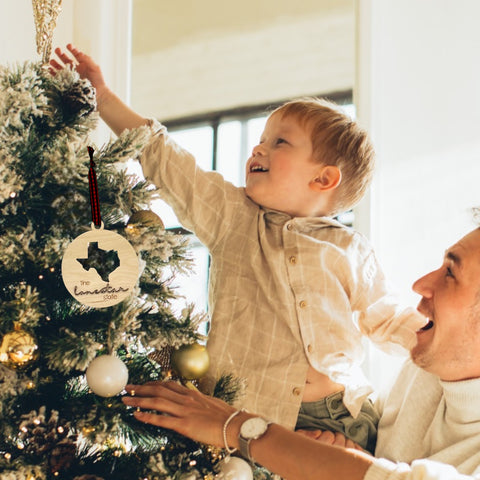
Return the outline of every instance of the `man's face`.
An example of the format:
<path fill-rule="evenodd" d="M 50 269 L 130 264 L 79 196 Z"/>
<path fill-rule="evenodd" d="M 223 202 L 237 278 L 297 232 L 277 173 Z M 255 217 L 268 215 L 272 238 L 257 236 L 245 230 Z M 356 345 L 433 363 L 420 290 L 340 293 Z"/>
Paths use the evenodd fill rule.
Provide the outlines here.
<path fill-rule="evenodd" d="M 411 357 L 417 365 L 447 381 L 456 381 L 480 376 L 480 229 L 475 229 L 446 251 L 443 263 L 441 267 L 416 281 L 412 289 L 422 297 L 417 309 L 431 321 L 417 333 L 417 345 L 411 350 Z"/>

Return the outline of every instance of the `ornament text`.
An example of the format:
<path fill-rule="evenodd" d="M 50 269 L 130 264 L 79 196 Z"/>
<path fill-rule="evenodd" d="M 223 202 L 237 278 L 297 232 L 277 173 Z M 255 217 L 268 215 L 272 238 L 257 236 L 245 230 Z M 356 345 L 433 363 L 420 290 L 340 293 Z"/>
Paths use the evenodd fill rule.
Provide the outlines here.
<path fill-rule="evenodd" d="M 115 288 L 108 284 L 102 288 L 91 290 L 80 290 L 76 284 L 74 287 L 74 294 L 79 296 L 84 295 L 103 295 L 104 300 L 115 298 L 117 298 L 116 293 L 125 292 L 129 291 L 129 288 L 119 287 Z M 87 285 L 91 282 L 80 281 L 81 285 Z"/>

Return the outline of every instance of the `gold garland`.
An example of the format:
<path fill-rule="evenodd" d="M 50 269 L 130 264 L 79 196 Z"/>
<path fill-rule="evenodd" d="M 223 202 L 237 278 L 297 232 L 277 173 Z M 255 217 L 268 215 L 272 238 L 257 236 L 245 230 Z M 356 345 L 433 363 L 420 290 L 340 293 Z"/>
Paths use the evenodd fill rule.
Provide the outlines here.
<path fill-rule="evenodd" d="M 47 64 L 50 58 L 52 46 L 53 33 L 56 25 L 57 18 L 61 10 L 61 4 L 62 0 L 32 0 L 36 32 L 36 37 L 37 51 L 42 57 L 43 64 Z"/>

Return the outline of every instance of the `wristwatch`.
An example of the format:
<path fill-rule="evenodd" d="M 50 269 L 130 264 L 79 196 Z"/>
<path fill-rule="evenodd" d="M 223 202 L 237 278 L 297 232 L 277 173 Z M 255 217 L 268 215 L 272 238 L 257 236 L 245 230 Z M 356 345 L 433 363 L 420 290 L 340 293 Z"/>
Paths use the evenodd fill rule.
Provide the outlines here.
<path fill-rule="evenodd" d="M 242 456 L 247 459 L 254 464 L 254 461 L 250 455 L 250 441 L 261 438 L 266 432 L 269 426 L 272 422 L 268 421 L 261 417 L 254 417 L 248 419 L 241 425 L 239 434 L 238 438 L 239 444 L 239 449 Z"/>

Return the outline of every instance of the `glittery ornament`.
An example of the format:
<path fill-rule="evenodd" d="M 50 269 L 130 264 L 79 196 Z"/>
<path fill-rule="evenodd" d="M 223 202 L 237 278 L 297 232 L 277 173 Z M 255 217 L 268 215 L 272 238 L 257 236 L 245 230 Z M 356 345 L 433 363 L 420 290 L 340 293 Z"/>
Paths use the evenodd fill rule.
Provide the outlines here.
<path fill-rule="evenodd" d="M 36 31 L 36 37 L 37 51 L 42 57 L 43 64 L 47 64 L 50 58 L 52 46 L 53 33 L 56 25 L 57 18 L 61 10 L 61 4 L 62 0 L 32 0 L 33 11 Z"/>
<path fill-rule="evenodd" d="M 0 348 L 0 363 L 12 369 L 19 370 L 23 369 L 29 366 L 37 360 L 39 355 L 39 348 L 36 338 L 30 333 L 22 329 L 19 324 L 15 324 L 14 331 L 8 333 L 3 336 L 2 342 Z"/>
<path fill-rule="evenodd" d="M 198 343 L 194 343 L 189 345 L 184 345 L 177 349 L 172 351 L 171 358 L 171 364 L 172 368 L 182 379 L 189 380 L 193 380 L 201 378 L 208 371 L 209 365 L 209 356 L 205 346 L 201 345 Z"/>

